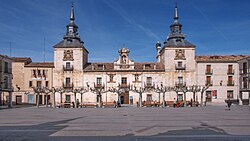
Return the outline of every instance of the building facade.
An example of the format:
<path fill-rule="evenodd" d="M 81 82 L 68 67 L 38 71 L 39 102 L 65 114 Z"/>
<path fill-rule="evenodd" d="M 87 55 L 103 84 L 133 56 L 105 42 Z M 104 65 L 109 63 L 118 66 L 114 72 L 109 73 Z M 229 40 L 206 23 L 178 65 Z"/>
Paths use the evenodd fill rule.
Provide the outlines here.
<path fill-rule="evenodd" d="M 58 89 L 63 87 L 64 91 L 57 91 L 53 97 L 51 94 L 49 99 L 54 100 L 58 104 L 76 102 L 77 98 L 82 103 L 110 102 L 120 100 L 122 104 L 138 104 L 138 101 L 157 101 L 161 103 L 164 101 L 184 100 L 184 92 L 167 91 L 163 101 L 163 94 L 152 91 L 141 91 L 142 96 L 137 92 L 126 89 L 120 94 L 108 90 L 119 87 L 124 88 L 138 88 L 163 86 L 172 87 L 179 85 L 192 86 L 210 86 L 205 92 L 205 97 L 204 101 L 214 103 L 224 103 L 226 99 L 242 99 L 244 94 L 240 95 L 242 83 L 240 78 L 245 79 L 241 72 L 241 60 L 248 56 L 196 56 L 196 46 L 186 40 L 182 30 L 182 26 L 179 21 L 178 9 L 176 5 L 174 12 L 174 22 L 170 26 L 170 32 L 165 42 L 162 45 L 160 42 L 156 43 L 156 62 L 135 62 L 129 56 L 130 50 L 125 46 L 118 51 L 119 55 L 119 59 L 109 63 L 95 62 L 97 63 L 88 62 L 88 51 L 80 37 L 78 31 L 78 27 L 75 23 L 74 8 L 72 5 L 70 13 L 70 21 L 66 28 L 66 33 L 62 40 L 54 46 L 54 63 L 34 63 L 29 59 L 18 61 L 19 58 L 14 59 L 13 76 L 13 85 L 21 88 L 14 91 L 16 100 L 22 96 L 22 101 L 28 103 L 36 102 L 34 93 L 31 87 L 33 86 L 38 87 L 43 86 Z M 198 92 L 195 98 L 191 92 L 187 92 L 185 97 L 187 101 L 195 100 L 201 102 L 201 93 Z M 75 90 L 78 88 L 93 89 L 82 94 Z M 103 87 L 104 91 L 100 93 L 94 93 L 93 88 Z M 45 99 L 43 94 L 40 103 L 43 104 Z"/>
<path fill-rule="evenodd" d="M 13 61 L 13 90 L 13 99 L 12 97 L 13 104 L 33 104 L 37 103 L 37 96 L 34 92 L 33 88 L 38 87 L 45 87 L 52 88 L 53 80 L 53 73 L 54 63 L 47 63 L 49 62 L 43 63 L 43 62 L 38 63 L 32 62 L 31 58 L 16 58 L 15 57 L 11 58 Z M 42 93 L 39 97 L 39 104 L 45 104 L 46 98 L 44 93 Z M 48 100 L 53 100 L 51 94 L 48 95 Z"/>
<path fill-rule="evenodd" d="M 12 75 L 12 60 L 8 56 L 0 55 L 0 106 L 8 105 L 8 107 L 12 107 Z"/>
<path fill-rule="evenodd" d="M 239 65 L 239 73 L 240 77 L 239 78 L 239 82 L 240 96 L 239 96 L 242 101 L 242 104 L 245 105 L 249 105 L 250 101 L 250 76 L 249 78 L 250 74 L 250 57 L 246 58 L 245 58 L 238 61 Z"/>

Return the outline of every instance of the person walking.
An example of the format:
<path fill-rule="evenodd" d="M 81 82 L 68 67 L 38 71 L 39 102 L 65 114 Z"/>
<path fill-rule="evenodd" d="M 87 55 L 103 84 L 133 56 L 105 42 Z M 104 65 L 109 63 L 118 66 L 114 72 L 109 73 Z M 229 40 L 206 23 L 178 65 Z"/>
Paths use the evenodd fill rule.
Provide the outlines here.
<path fill-rule="evenodd" d="M 229 98 L 227 102 L 228 109 L 229 111 L 232 104 L 231 100 Z"/>

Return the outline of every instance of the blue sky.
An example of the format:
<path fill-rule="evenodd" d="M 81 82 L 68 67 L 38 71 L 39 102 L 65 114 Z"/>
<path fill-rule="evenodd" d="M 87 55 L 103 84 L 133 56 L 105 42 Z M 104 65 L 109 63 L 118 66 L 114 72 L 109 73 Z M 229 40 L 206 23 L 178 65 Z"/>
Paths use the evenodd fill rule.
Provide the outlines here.
<path fill-rule="evenodd" d="M 183 26 L 183 31 L 188 41 L 196 45 L 196 55 L 213 55 L 250 54 L 250 1 L 248 0 L 74 0 L 75 6 L 75 21 L 79 28 L 78 31 L 89 52 L 89 62 L 111 62 L 119 57 L 118 50 L 126 45 L 130 50 L 130 58 L 138 62 L 155 62 L 156 53 L 155 44 L 157 41 L 164 42 L 170 30 L 169 27 L 173 22 L 174 8 L 176 2 L 178 2 L 180 22 Z M 1 44 L 0 49 L 0 54 L 10 55 L 10 41 L 11 43 L 11 57 L 31 57 L 34 62 L 38 62 L 43 61 L 44 39 L 45 38 L 46 61 L 53 61 L 53 46 L 63 39 L 66 30 L 66 26 L 69 22 L 69 14 L 72 0 L 1 0 L 0 11 L 0 40 Z"/>

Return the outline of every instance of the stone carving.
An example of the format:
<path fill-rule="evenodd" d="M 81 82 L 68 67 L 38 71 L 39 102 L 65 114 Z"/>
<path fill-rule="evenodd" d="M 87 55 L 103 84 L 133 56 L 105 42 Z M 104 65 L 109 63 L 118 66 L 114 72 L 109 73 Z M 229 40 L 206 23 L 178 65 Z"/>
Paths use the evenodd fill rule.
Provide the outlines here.
<path fill-rule="evenodd" d="M 74 60 L 73 57 L 73 50 L 64 50 L 64 54 L 63 61 L 73 61 Z"/>
<path fill-rule="evenodd" d="M 176 49 L 175 52 L 175 60 L 185 60 L 186 59 L 185 56 L 185 50 L 181 49 Z"/>

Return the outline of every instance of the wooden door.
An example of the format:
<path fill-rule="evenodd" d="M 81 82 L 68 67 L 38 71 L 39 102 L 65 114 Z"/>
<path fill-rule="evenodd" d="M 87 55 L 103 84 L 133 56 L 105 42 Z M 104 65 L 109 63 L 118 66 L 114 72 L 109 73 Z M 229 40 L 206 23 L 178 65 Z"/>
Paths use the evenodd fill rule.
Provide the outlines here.
<path fill-rule="evenodd" d="M 129 104 L 129 92 L 125 92 L 121 94 L 121 104 Z"/>
<path fill-rule="evenodd" d="M 21 104 L 22 104 L 22 96 L 16 96 L 16 105 Z"/>

